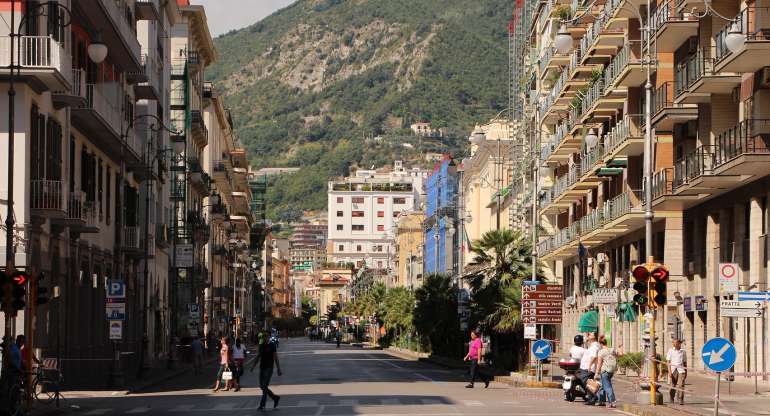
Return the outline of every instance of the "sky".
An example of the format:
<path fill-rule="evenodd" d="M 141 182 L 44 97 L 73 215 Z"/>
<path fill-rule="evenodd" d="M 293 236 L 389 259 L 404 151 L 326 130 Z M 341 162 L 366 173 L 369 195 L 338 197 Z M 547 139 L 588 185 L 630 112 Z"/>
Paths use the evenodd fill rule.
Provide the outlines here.
<path fill-rule="evenodd" d="M 191 4 L 199 4 L 204 6 L 212 36 L 217 36 L 233 29 L 237 29 L 248 26 L 256 22 L 278 10 L 294 2 L 296 0 L 191 0 Z"/>

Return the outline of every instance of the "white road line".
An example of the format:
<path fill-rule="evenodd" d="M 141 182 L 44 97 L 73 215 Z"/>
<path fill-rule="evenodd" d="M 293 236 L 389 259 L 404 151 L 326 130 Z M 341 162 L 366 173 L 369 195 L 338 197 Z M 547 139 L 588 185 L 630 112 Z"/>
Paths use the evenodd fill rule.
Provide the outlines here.
<path fill-rule="evenodd" d="M 146 406 L 142 407 L 135 408 L 125 412 L 127 414 L 133 414 L 146 413 L 150 411 L 150 408 Z"/>
<path fill-rule="evenodd" d="M 462 400 L 463 405 L 468 406 L 477 406 L 475 407 L 485 406 L 483 402 L 472 400 Z"/>
<path fill-rule="evenodd" d="M 195 406 L 196 405 L 186 404 L 184 405 L 178 405 L 168 411 L 172 412 L 187 412 L 192 410 Z"/>
<path fill-rule="evenodd" d="M 437 381 L 427 376 L 421 374 L 417 372 L 400 366 L 387 360 L 381 359 L 377 359 L 375 360 L 380 361 L 389 365 L 393 367 L 404 371 L 411 372 L 424 380 L 436 383 Z"/>
<path fill-rule="evenodd" d="M 102 415 L 110 413 L 113 409 L 109 408 L 111 409 L 95 409 L 88 412 L 83 415 L 90 416 Z"/>
<path fill-rule="evenodd" d="M 319 406 L 315 414 L 315 416 L 320 416 L 324 411 L 326 406 L 322 405 L 320 406 Z"/>

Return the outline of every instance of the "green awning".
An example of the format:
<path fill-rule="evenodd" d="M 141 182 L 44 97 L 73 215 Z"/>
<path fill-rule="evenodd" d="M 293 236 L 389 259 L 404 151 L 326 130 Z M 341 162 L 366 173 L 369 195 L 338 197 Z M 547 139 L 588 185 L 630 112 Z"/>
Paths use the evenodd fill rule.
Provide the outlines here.
<path fill-rule="evenodd" d="M 578 325 L 578 331 L 583 333 L 588 332 L 597 332 L 599 328 L 599 313 L 595 310 L 590 310 L 592 311 L 585 312 L 580 318 Z"/>

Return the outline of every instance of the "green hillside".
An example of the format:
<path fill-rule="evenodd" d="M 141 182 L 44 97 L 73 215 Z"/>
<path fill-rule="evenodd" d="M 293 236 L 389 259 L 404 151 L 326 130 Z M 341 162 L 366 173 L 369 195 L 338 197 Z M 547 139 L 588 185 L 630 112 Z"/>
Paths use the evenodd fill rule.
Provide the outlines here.
<path fill-rule="evenodd" d="M 346 174 L 350 166 L 388 165 L 395 157 L 417 161 L 421 150 L 457 152 L 474 123 L 485 120 L 507 106 L 507 22 L 512 6 L 511 0 L 300 0 L 292 5 L 249 27 L 220 36 L 215 40 L 220 59 L 207 73 L 227 95 L 226 102 L 233 112 L 237 130 L 255 166 L 300 166 L 300 173 L 276 178 L 270 188 L 268 199 L 271 218 L 291 216 L 291 210 L 322 209 L 326 206 L 326 182 L 332 177 Z M 419 141 L 409 136 L 408 125 L 419 118 L 449 131 L 449 138 Z M 367 140 L 377 136 L 384 137 L 379 141 Z"/>

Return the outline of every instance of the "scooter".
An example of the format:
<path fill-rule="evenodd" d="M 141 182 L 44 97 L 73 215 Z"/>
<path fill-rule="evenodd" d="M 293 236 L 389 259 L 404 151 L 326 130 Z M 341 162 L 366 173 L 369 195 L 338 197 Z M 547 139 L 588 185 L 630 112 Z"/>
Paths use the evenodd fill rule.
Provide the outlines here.
<path fill-rule="evenodd" d="M 566 374 L 563 379 L 562 387 L 565 395 L 565 400 L 572 402 L 578 397 L 585 398 L 586 394 L 584 387 L 576 375 L 580 365 L 578 360 L 571 358 L 564 358 L 559 361 L 559 367 L 564 370 Z"/>

